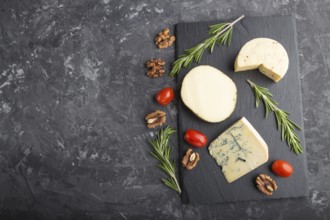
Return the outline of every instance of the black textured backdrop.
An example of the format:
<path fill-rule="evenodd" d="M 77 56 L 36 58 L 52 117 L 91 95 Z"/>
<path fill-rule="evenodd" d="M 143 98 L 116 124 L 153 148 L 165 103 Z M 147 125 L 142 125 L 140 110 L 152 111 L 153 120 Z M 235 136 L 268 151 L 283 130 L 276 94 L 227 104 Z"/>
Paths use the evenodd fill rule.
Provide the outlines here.
<path fill-rule="evenodd" d="M 111 219 L 225 219 L 245 220 L 250 219 L 330 219 L 330 153 L 329 149 L 330 113 L 330 19 L 329 14 L 330 0 L 311 1 L 307 0 L 183 0 L 177 1 L 117 0 L 0 0 L 0 219 L 31 219 L 35 220 L 84 219 L 106 220 Z M 308 197 L 296 199 L 262 200 L 212 205 L 184 205 L 177 194 L 163 185 L 159 179 L 163 175 L 154 165 L 155 161 L 150 157 L 147 139 L 153 138 L 157 130 L 146 129 L 143 118 L 146 114 L 160 107 L 152 98 L 159 89 L 168 86 L 177 87 L 176 80 L 165 76 L 153 80 L 145 76 L 144 62 L 151 58 L 164 58 L 167 62 L 167 72 L 174 57 L 174 46 L 164 50 L 156 49 L 153 39 L 162 28 L 169 27 L 172 33 L 176 23 L 234 19 L 243 14 L 247 16 L 294 15 L 296 21 L 300 66 L 300 81 L 302 86 L 308 181 Z M 168 123 L 176 128 L 177 122 L 177 106 L 175 101 L 163 109 L 168 115 Z M 170 145 L 174 148 L 174 158 L 178 160 L 178 138 L 174 135 Z"/>

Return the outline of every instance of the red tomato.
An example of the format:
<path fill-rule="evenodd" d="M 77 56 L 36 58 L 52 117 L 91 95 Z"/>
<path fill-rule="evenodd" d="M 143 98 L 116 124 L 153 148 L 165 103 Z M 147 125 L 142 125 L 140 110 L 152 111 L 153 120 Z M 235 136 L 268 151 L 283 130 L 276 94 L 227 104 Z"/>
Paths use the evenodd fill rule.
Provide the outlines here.
<path fill-rule="evenodd" d="M 165 88 L 159 91 L 156 95 L 156 100 L 160 105 L 164 106 L 170 103 L 174 98 L 174 92 L 172 88 L 170 87 L 166 87 L 168 88 Z"/>
<path fill-rule="evenodd" d="M 208 140 L 205 134 L 196 130 L 190 129 L 188 129 L 185 134 L 184 137 L 185 140 L 191 145 L 195 147 L 200 148 L 204 147 L 207 143 Z"/>
<path fill-rule="evenodd" d="M 291 176 L 294 170 L 292 166 L 292 165 L 287 162 L 283 160 L 276 160 L 272 165 L 271 170 L 277 175 L 283 177 L 287 177 Z"/>

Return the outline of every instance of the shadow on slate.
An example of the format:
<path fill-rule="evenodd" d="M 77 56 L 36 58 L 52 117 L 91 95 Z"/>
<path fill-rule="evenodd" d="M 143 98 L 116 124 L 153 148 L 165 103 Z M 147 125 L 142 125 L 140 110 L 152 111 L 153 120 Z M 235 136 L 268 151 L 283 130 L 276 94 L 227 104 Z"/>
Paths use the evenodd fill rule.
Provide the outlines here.
<path fill-rule="evenodd" d="M 243 116 L 247 118 L 265 140 L 269 148 L 269 158 L 268 162 L 232 183 L 227 183 L 221 170 L 209 153 L 207 147 L 195 150 L 200 154 L 201 158 L 197 167 L 190 171 L 185 170 L 181 165 L 181 184 L 183 189 L 182 200 L 185 203 L 197 204 L 231 202 L 250 200 L 286 198 L 307 196 L 306 153 L 304 135 L 302 131 L 297 132 L 305 152 L 298 156 L 290 150 L 286 142 L 282 141 L 280 133 L 277 129 L 275 118 L 273 112 L 265 119 L 264 106 L 260 105 L 258 110 L 255 106 L 255 97 L 245 80 L 249 79 L 262 86 L 269 88 L 275 100 L 279 102 L 281 108 L 291 113 L 290 118 L 303 128 L 303 122 L 301 92 L 299 77 L 299 61 L 298 57 L 295 19 L 291 16 L 275 16 L 273 17 L 255 17 L 245 18 L 234 26 L 232 42 L 230 47 L 216 47 L 211 55 L 206 50 L 199 65 L 210 65 L 219 69 L 229 76 L 236 84 L 238 91 L 237 105 L 233 114 L 225 121 L 218 123 L 207 123 L 197 117 L 179 100 L 178 106 L 179 116 L 179 140 L 180 160 L 184 155 L 186 151 L 190 146 L 183 140 L 184 132 L 189 128 L 200 130 L 208 136 L 209 140 L 208 144 L 227 128 Z M 265 37 L 277 40 L 284 46 L 288 53 L 290 62 L 288 72 L 280 82 L 275 83 L 263 75 L 257 70 L 235 73 L 233 69 L 235 59 L 242 46 L 252 38 Z M 207 38 L 208 26 L 221 21 L 213 21 L 211 22 L 181 23 L 176 25 L 176 58 L 184 51 Z M 256 187 L 254 181 L 256 176 L 261 173 L 268 174 L 275 180 L 279 188 L 272 196 L 267 196 L 259 192 Z M 283 159 L 292 164 L 295 170 L 291 178 L 283 178 L 275 176 L 270 169 L 271 163 L 278 159 Z M 185 75 L 198 64 L 193 63 L 189 69 L 183 69 L 176 79 L 180 87 Z"/>

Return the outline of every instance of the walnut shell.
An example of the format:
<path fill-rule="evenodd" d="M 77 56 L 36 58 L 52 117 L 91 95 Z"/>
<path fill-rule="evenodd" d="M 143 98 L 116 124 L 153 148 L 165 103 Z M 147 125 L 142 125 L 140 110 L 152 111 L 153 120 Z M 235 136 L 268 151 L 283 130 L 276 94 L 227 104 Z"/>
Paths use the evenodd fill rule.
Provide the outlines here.
<path fill-rule="evenodd" d="M 188 170 L 190 170 L 194 168 L 197 164 L 200 159 L 200 157 L 198 153 L 197 152 L 193 152 L 192 149 L 188 149 L 185 155 L 182 160 L 182 164 L 184 168 L 185 167 Z"/>
<path fill-rule="evenodd" d="M 151 113 L 146 116 L 145 118 L 147 125 L 148 128 L 154 128 L 163 125 L 166 121 L 166 113 L 162 111 L 158 110 L 156 111 Z"/>
<path fill-rule="evenodd" d="M 277 187 L 278 189 L 276 182 L 269 176 L 265 174 L 260 174 L 256 179 L 257 188 L 263 193 L 269 196 L 271 196 L 276 189 L 277 191 Z"/>

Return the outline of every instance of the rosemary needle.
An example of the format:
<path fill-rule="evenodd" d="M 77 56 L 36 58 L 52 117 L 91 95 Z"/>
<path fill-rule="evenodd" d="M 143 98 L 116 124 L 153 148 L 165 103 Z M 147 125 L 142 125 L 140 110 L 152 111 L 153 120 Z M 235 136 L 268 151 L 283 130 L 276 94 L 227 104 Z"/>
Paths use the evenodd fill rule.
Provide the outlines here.
<path fill-rule="evenodd" d="M 266 118 L 269 112 L 274 112 L 277 123 L 277 128 L 281 130 L 281 134 L 282 140 L 285 140 L 291 149 L 294 153 L 299 154 L 304 153 L 298 136 L 295 129 L 301 129 L 299 126 L 289 119 L 289 113 L 285 111 L 280 109 L 277 102 L 272 99 L 272 95 L 273 96 L 267 88 L 259 86 L 249 80 L 247 80 L 256 98 L 256 107 L 258 107 L 261 100 L 264 104 L 265 108 L 265 116 Z"/>
<path fill-rule="evenodd" d="M 237 22 L 244 18 L 244 14 L 230 23 L 222 23 L 216 24 L 209 26 L 209 30 L 208 33 L 210 37 L 205 40 L 201 43 L 200 43 L 189 49 L 185 50 L 183 54 L 179 56 L 177 60 L 172 63 L 172 68 L 169 74 L 170 77 L 173 77 L 179 73 L 182 67 L 186 68 L 189 67 L 192 61 L 199 63 L 204 52 L 208 48 L 211 54 L 213 51 L 214 47 L 217 43 L 218 46 L 226 45 L 230 46 L 232 37 L 233 27 Z"/>
<path fill-rule="evenodd" d="M 178 181 L 176 177 L 176 174 L 175 163 L 171 158 L 172 152 L 172 148 L 168 146 L 169 139 L 171 134 L 175 132 L 176 131 L 169 126 L 167 126 L 167 127 L 159 131 L 157 135 L 156 139 L 149 141 L 152 146 L 152 151 L 149 153 L 159 162 L 155 165 L 159 168 L 168 176 L 167 178 L 163 178 L 162 181 L 164 184 L 181 194 L 181 189 Z"/>

